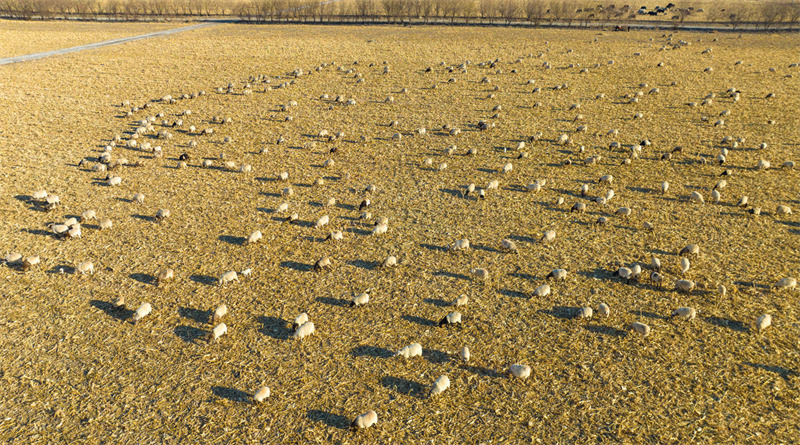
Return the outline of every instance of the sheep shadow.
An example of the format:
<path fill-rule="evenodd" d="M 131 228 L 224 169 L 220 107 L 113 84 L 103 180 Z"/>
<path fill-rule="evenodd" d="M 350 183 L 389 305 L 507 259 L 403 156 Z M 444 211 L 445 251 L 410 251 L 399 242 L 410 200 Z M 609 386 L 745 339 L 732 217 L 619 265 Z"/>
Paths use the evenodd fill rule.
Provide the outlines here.
<path fill-rule="evenodd" d="M 350 304 L 350 300 L 344 299 L 340 299 L 328 297 L 316 297 L 315 301 L 333 306 L 340 307 L 346 307 Z"/>
<path fill-rule="evenodd" d="M 57 265 L 47 271 L 46 272 L 46 273 L 51 274 L 73 274 L 75 273 L 75 269 L 73 266 L 61 264 L 62 265 Z"/>
<path fill-rule="evenodd" d="M 478 244 L 473 244 L 471 247 L 476 250 L 479 250 L 494 253 L 502 253 L 504 252 L 496 248 L 484 245 Z"/>
<path fill-rule="evenodd" d="M 443 252 L 445 252 L 449 250 L 447 247 L 443 246 L 432 245 L 432 244 L 421 243 L 420 246 L 429 250 Z"/>
<path fill-rule="evenodd" d="M 438 307 L 448 307 L 452 305 L 452 303 L 451 302 L 440 299 L 430 298 L 425 298 L 423 301 L 426 303 L 431 304 Z"/>
<path fill-rule="evenodd" d="M 780 366 L 759 364 L 750 362 L 742 362 L 746 365 L 756 369 L 761 369 L 769 372 L 776 373 L 784 379 L 788 380 L 789 376 L 798 376 L 798 372 L 790 369 L 785 368 Z"/>
<path fill-rule="evenodd" d="M 499 289 L 498 292 L 502 295 L 509 297 L 516 298 L 525 298 L 525 296 L 524 292 L 507 289 Z"/>
<path fill-rule="evenodd" d="M 369 270 L 373 270 L 377 268 L 380 264 L 379 262 L 372 261 L 356 260 L 352 260 L 347 262 L 347 264 L 364 269 Z"/>
<path fill-rule="evenodd" d="M 180 316 L 194 321 L 198 323 L 204 324 L 209 322 L 211 318 L 211 311 L 191 308 L 185 307 L 179 307 L 178 312 Z"/>
<path fill-rule="evenodd" d="M 240 390 L 232 388 L 216 386 L 211 387 L 214 396 L 232 401 L 233 402 L 246 402 L 250 400 L 251 396 L 250 394 Z"/>
<path fill-rule="evenodd" d="M 288 340 L 293 332 L 288 326 L 288 323 L 282 319 L 269 316 L 259 316 L 257 322 L 262 325 L 259 332 L 274 339 L 281 340 Z"/>
<path fill-rule="evenodd" d="M 314 422 L 320 422 L 330 427 L 344 430 L 349 428 L 350 424 L 350 420 L 344 416 L 320 410 L 312 409 L 307 412 L 307 418 Z"/>
<path fill-rule="evenodd" d="M 593 278 L 603 280 L 610 280 L 615 279 L 614 272 L 602 268 L 598 268 L 590 271 L 577 271 L 577 274 L 581 275 L 588 278 Z"/>
<path fill-rule="evenodd" d="M 438 190 L 449 195 L 459 198 L 464 196 L 463 195 L 462 191 L 458 190 L 442 188 Z"/>
<path fill-rule="evenodd" d="M 301 263 L 294 261 L 283 261 L 280 263 L 280 267 L 291 269 L 301 272 L 306 272 L 311 270 L 312 266 L 307 264 Z"/>
<path fill-rule="evenodd" d="M 98 300 L 91 300 L 89 303 L 91 306 L 104 312 L 109 316 L 120 321 L 124 321 L 128 319 L 134 315 L 134 311 L 123 307 L 115 307 L 112 303 L 104 301 Z"/>
<path fill-rule="evenodd" d="M 635 310 L 631 310 L 627 313 L 637 316 L 660 320 L 666 320 L 669 318 L 668 317 L 651 312 L 647 311 Z"/>
<path fill-rule="evenodd" d="M 450 357 L 444 352 L 438 350 L 430 349 L 423 349 L 423 353 L 422 355 L 425 360 L 432 364 L 439 364 L 446 363 L 450 361 Z"/>
<path fill-rule="evenodd" d="M 492 378 L 500 378 L 505 376 L 503 374 L 493 369 L 478 366 L 468 365 L 462 365 L 463 369 L 469 372 L 476 374 L 481 375 Z"/>
<path fill-rule="evenodd" d="M 192 281 L 201 284 L 210 285 L 214 285 L 218 283 L 218 279 L 211 276 L 198 274 L 193 274 L 188 278 Z"/>
<path fill-rule="evenodd" d="M 223 242 L 234 245 L 244 245 L 246 241 L 246 237 L 241 237 L 225 235 L 221 235 L 217 238 Z"/>
<path fill-rule="evenodd" d="M 740 321 L 737 321 L 719 317 L 713 316 L 709 316 L 704 319 L 707 323 L 717 326 L 731 329 L 735 331 L 742 332 L 747 332 L 749 331 L 746 325 Z"/>
<path fill-rule="evenodd" d="M 350 355 L 354 357 L 363 357 L 365 356 L 377 358 L 389 358 L 395 355 L 393 352 L 385 348 L 367 345 L 360 345 L 350 350 Z"/>
<path fill-rule="evenodd" d="M 531 243 L 535 243 L 538 241 L 537 240 L 531 237 L 518 235 L 511 235 L 507 238 L 515 241 Z"/>
<path fill-rule="evenodd" d="M 174 334 L 183 341 L 187 343 L 193 343 L 198 340 L 206 336 L 208 333 L 207 331 L 194 327 L 186 325 L 182 325 L 174 328 Z"/>
<path fill-rule="evenodd" d="M 129 278 L 133 279 L 144 284 L 157 284 L 157 282 L 154 276 L 148 274 L 138 273 L 134 273 L 129 275 Z"/>
<path fill-rule="evenodd" d="M 549 310 L 542 309 L 537 312 L 541 313 L 553 316 L 553 317 L 565 320 L 578 318 L 577 317 L 581 308 L 573 307 L 560 306 L 556 306 Z"/>
<path fill-rule="evenodd" d="M 418 398 L 423 398 L 424 391 L 425 387 L 421 384 L 417 382 L 399 377 L 385 376 L 380 379 L 380 384 L 385 388 L 399 392 L 398 393 Z"/>
<path fill-rule="evenodd" d="M 40 229 L 23 229 L 23 232 L 36 235 L 52 237 L 57 239 L 58 237 L 53 233 L 52 232 Z"/>
<path fill-rule="evenodd" d="M 470 277 L 466 275 L 447 271 L 438 271 L 433 273 L 434 276 L 443 276 L 456 279 L 468 280 L 469 282 L 470 278 Z"/>
<path fill-rule="evenodd" d="M 143 215 L 139 214 L 132 214 L 131 217 L 149 222 L 155 222 L 156 220 L 156 218 L 152 216 Z"/>
<path fill-rule="evenodd" d="M 604 326 L 593 324 L 583 326 L 584 329 L 590 332 L 597 334 L 601 334 L 616 337 L 624 337 L 628 334 L 626 331 L 607 326 Z"/>
<path fill-rule="evenodd" d="M 421 325 L 421 326 L 434 327 L 438 326 L 437 322 L 433 320 L 428 319 L 421 317 L 410 315 L 404 315 L 400 317 L 407 321 Z"/>

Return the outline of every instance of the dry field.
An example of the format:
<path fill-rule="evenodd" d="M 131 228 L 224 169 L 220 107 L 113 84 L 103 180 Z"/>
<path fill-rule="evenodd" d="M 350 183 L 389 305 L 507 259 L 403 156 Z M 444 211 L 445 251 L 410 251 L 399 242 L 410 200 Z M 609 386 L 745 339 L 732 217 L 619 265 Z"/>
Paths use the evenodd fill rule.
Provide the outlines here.
<path fill-rule="evenodd" d="M 460 28 L 220 26 L 1 68 L 0 98 L 0 251 L 41 256 L 42 263 L 26 272 L 0 264 L 0 440 L 7 443 L 726 443 L 777 443 L 798 441 L 800 390 L 798 289 L 774 289 L 777 280 L 800 275 L 799 170 L 780 167 L 786 161 L 800 161 L 800 76 L 797 35 L 675 34 L 669 43 L 664 32 L 611 32 Z M 163 157 L 118 143 L 111 157 L 139 164 L 113 170 L 123 181 L 112 188 L 92 167 L 116 134 L 128 141 L 141 119 L 164 112 L 138 140 L 163 147 Z M 100 231 L 96 220 L 83 223 L 81 239 L 56 239 L 46 225 L 91 209 L 114 222 L 112 229 Z M 228 335 L 208 345 L 209 308 L 226 303 Z M 461 326 L 438 327 L 454 298 L 468 295 Z M 315 334 L 300 341 L 291 339 L 293 318 L 306 311 L 316 326 Z M 48 213 L 29 198 L 39 188 L 60 196 L 61 205 Z M 354 417 L 371 409 L 378 413 L 378 425 L 355 433 L 347 428 Z M 701 246 L 686 275 L 679 271 L 679 250 L 691 242 Z M 579 307 L 609 304 L 609 318 L 576 319 Z M 613 276 L 620 265 L 643 265 L 641 279 L 628 281 Z M 664 287 L 651 285 L 649 266 L 653 254 L 662 260 Z M 493 179 L 501 185 L 481 199 L 462 195 L 468 183 L 483 189 Z M 744 138 L 721 165 L 716 164 L 724 137 Z M 391 355 L 415 341 L 423 346 L 423 356 L 405 360 Z M 249 269 L 253 275 L 219 287 L 217 280 L 223 272 Z M 504 369 L 515 362 L 532 366 L 529 379 L 510 378 Z M 434 398 L 427 396 L 431 383 L 446 374 L 452 387 Z M 299 215 L 298 224 L 283 223 L 275 211 L 282 202 Z M 142 301 L 152 303 L 153 312 L 135 325 L 129 318 Z M 680 305 L 697 309 L 693 322 L 668 317 Z M 365 307 L 348 307 L 352 295 L 370 288 L 372 297 Z M 156 99 L 203 91 L 207 94 L 168 105 Z M 772 313 L 773 325 L 759 334 L 753 324 L 763 313 Z M 683 277 L 697 282 L 692 292 L 677 292 L 672 281 Z M 273 394 L 260 406 L 248 400 L 264 384 Z M 624 329 L 637 320 L 652 327 L 647 338 Z M 223 170 L 223 160 L 252 165 L 252 173 Z M 372 236 L 372 221 L 388 216 L 388 233 Z M 163 269 L 174 268 L 176 279 L 158 286 L 154 277 Z M 311 266 L 326 254 L 332 259 L 332 269 L 316 273 Z M 84 260 L 94 263 L 95 274 L 82 276 L 73 269 Z M 372 218 L 360 221 L 358 205 L 369 196 Z M 472 249 L 455 253 L 448 248 L 460 238 L 469 238 Z M 628 164 L 632 147 L 646 139 L 653 142 Z M 563 282 L 545 279 L 555 267 L 569 271 Z M 725 178 L 719 204 L 711 202 L 712 187 Z M 323 130 L 345 134 L 331 143 L 316 137 Z M 74 45 L 71 36 L 52 33 L 56 46 Z M 487 268 L 490 280 L 472 279 L 471 268 Z M 263 74 L 271 83 L 255 82 L 244 95 L 247 78 Z M 390 254 L 399 259 L 397 268 L 377 267 Z M 123 101 L 147 108 L 127 117 Z M 183 127 L 162 127 L 162 119 L 173 123 L 184 109 Z M 517 254 L 499 247 L 506 237 L 517 243 Z M 256 229 L 265 236 L 259 244 L 243 242 Z M 545 282 L 553 289 L 546 298 L 532 295 Z M 593 201 L 611 189 L 616 193 L 604 206 Z M 189 126 L 215 129 L 212 135 L 189 133 Z M 540 192 L 525 191 L 528 184 L 547 179 Z M 464 345 L 473 355 L 465 365 L 457 355 Z M 332 230 L 343 230 L 344 240 L 325 241 Z M 539 242 L 548 229 L 558 233 L 551 244 Z M 182 153 L 191 155 L 186 169 L 175 168 Z M 115 310 L 111 304 L 122 295 L 129 309 Z M 323 214 L 331 223 L 317 230 L 311 226 Z M 159 223 L 153 217 L 163 207 L 172 215 Z M 705 205 L 688 200 L 694 190 L 704 196 Z M 795 214 L 777 215 L 779 204 L 795 209 Z M 230 124 L 210 123 L 213 116 L 231 117 Z M 569 211 L 578 201 L 587 205 L 584 214 Z M 756 170 L 759 159 L 771 161 L 772 169 Z M 680 40 L 690 43 L 678 49 L 659 50 Z M 726 92 L 730 87 L 742 91 L 737 103 Z M 481 119 L 495 126 L 484 132 L 475 127 Z M 614 175 L 613 184 L 597 184 L 601 175 Z M 441 129 L 446 124 L 462 131 L 453 137 Z M 594 166 L 582 162 L 594 154 L 603 156 Z M 633 210 L 627 218 L 614 214 L 622 206 Z M 172 139 L 155 139 L 160 130 L 170 131 Z M 751 207 L 735 206 L 745 194 Z M 338 95 L 356 105 L 334 102 Z M 512 172 L 497 172 L 510 161 Z M 565 133 L 570 144 L 555 143 Z"/>
<path fill-rule="evenodd" d="M 171 23 L 104 23 L 49 21 L 39 22 L 31 22 L 0 20 L 0 58 L 12 57 L 70 47 L 107 40 L 130 36 L 134 36 L 184 26 L 181 22 Z"/>

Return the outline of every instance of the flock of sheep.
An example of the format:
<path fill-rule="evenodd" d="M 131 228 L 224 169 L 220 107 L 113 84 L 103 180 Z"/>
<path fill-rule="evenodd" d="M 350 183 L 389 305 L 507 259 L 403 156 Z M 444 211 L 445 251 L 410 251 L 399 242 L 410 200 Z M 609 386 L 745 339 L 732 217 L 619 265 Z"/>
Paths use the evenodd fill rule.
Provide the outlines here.
<path fill-rule="evenodd" d="M 462 199 L 488 199 L 511 188 L 535 195 L 548 188 L 547 178 L 524 179 L 514 175 L 515 163 L 542 163 L 550 160 L 537 158 L 537 149 L 543 145 L 559 146 L 573 154 L 562 162 L 563 168 L 586 168 L 586 182 L 573 193 L 560 195 L 550 204 L 580 215 L 595 207 L 605 212 L 594 222 L 601 228 L 615 218 L 626 219 L 636 216 L 636 209 L 629 206 L 612 206 L 621 192 L 615 191 L 615 176 L 601 171 L 612 154 L 621 156 L 623 167 L 635 169 L 639 163 L 670 162 L 687 147 L 670 147 L 655 155 L 648 139 L 630 145 L 615 141 L 622 129 L 591 129 L 591 115 L 582 115 L 580 102 L 568 105 L 574 114 L 575 131 L 545 135 L 546 130 L 522 136 L 500 125 L 503 109 L 513 104 L 504 103 L 493 106 L 491 117 L 475 122 L 442 122 L 438 128 L 401 129 L 398 120 L 385 123 L 396 130 L 387 145 L 409 138 L 430 138 L 441 141 L 442 159 L 436 166 L 433 157 L 421 157 L 417 167 L 434 176 L 448 168 L 447 158 L 457 156 L 491 159 L 499 165 L 486 185 L 472 182 L 459 186 Z M 248 176 L 258 167 L 245 162 L 237 163 L 225 152 L 214 158 L 197 156 L 195 148 L 222 132 L 221 148 L 233 147 L 238 134 L 225 134 L 232 118 L 193 114 L 192 103 L 213 95 L 239 95 L 243 101 L 254 95 L 284 88 L 301 89 L 305 78 L 321 71 L 337 71 L 345 80 L 364 83 L 368 68 L 362 64 L 322 63 L 307 70 L 299 69 L 281 76 L 254 76 L 243 82 L 230 84 L 209 94 L 201 92 L 176 96 L 167 95 L 138 107 L 124 101 L 126 119 L 132 119 L 133 129 L 108 140 L 104 149 L 81 160 L 78 166 L 90 175 L 104 175 L 105 188 L 98 187 L 98 193 L 113 194 L 141 162 L 160 162 L 178 167 L 169 174 L 178 175 L 190 165 Z M 790 217 L 794 214 L 789 203 L 780 204 L 772 212 L 742 196 L 730 198 L 723 196 L 726 187 L 738 179 L 729 165 L 760 171 L 773 169 L 768 144 L 723 133 L 727 122 L 736 118 L 736 103 L 747 100 L 735 86 L 721 91 L 709 91 L 700 104 L 687 97 L 686 107 L 707 106 L 719 100 L 728 106 L 713 125 L 721 129 L 719 153 L 714 157 L 700 156 L 696 162 L 717 165 L 722 178 L 707 186 L 707 195 L 697 190 L 678 198 L 691 205 L 714 205 L 732 199 L 740 211 L 753 217 Z M 689 279 L 692 262 L 703 250 L 703 239 L 699 239 L 677 252 L 679 273 L 670 276 L 659 257 L 652 255 L 650 264 L 616 264 L 613 275 L 626 283 L 650 282 L 653 286 L 674 288 L 674 292 L 689 293 L 709 285 Z M 478 83 L 489 90 L 486 100 L 494 100 L 499 89 L 492 86 L 492 77 L 523 71 L 515 65 L 527 59 L 542 59 L 542 68 L 550 69 L 545 52 L 523 56 L 515 62 L 496 60 L 473 62 L 467 61 L 420 68 L 420 74 L 435 73 L 452 76 L 447 83 L 455 83 L 472 71 L 483 73 Z M 86 209 L 79 218 L 71 217 L 47 225 L 54 238 L 71 243 L 87 235 L 84 223 L 97 220 L 97 230 L 125 230 L 107 218 L 99 218 L 104 209 Z M 362 236 L 381 237 L 393 231 L 388 217 L 372 215 L 374 192 L 380 184 L 359 185 L 362 196 L 352 219 L 371 229 Z M 309 147 L 325 147 L 329 154 L 322 167 L 331 169 L 337 162 L 337 151 L 346 137 L 364 130 L 356 144 L 371 139 L 370 129 L 342 129 L 320 128 Z M 481 132 L 508 132 L 509 146 L 500 151 L 458 148 L 461 127 Z M 264 231 L 279 231 L 282 225 L 300 223 L 302 210 L 292 211 L 288 202 L 275 202 L 275 224 L 244 235 L 244 248 L 264 241 Z M 223 341 L 229 330 L 223 320 L 231 316 L 225 303 L 211 311 L 207 342 Z M 332 227 L 333 218 L 326 213 L 305 229 L 333 244 L 350 235 Z M 566 265 L 552 270 L 530 296 L 542 300 L 572 272 Z M 49 190 L 32 190 L 28 202 L 57 216 L 62 200 Z M 460 295 L 439 322 L 443 329 L 456 329 L 463 321 L 461 310 L 470 304 L 466 295 Z M 638 91 L 612 99 L 626 103 L 657 100 L 663 89 L 640 83 Z M 7 253 L 4 264 L 28 272 L 42 262 L 38 254 Z M 315 333 L 317 328 L 306 311 L 294 318 L 292 338 L 299 341 Z M 604 301 L 596 305 L 577 308 L 575 319 L 609 318 L 614 308 Z M 318 99 L 331 107 L 348 107 L 358 114 L 360 100 L 327 93 Z M 592 131 L 604 133 L 608 147 L 590 150 L 577 142 L 579 135 Z M 273 174 L 276 183 L 281 183 L 278 201 L 295 196 L 287 169 Z M 502 271 L 479 267 L 467 269 L 478 284 L 500 279 Z M 371 289 L 352 293 L 351 310 L 369 310 Z M 378 423 L 378 413 L 371 409 L 352 420 L 353 429 L 366 428 Z M 130 313 L 130 322 L 143 322 L 157 307 L 142 301 Z M 223 286 L 237 285 L 241 276 L 249 276 L 252 270 L 221 272 L 217 284 Z M 503 370 L 511 377 L 525 379 L 531 375 L 531 365 L 515 362 Z M 514 255 L 522 250 L 512 238 L 494 240 L 500 255 Z M 697 317 L 698 307 L 676 307 L 670 316 L 689 323 Z M 324 273 L 337 265 L 337 259 L 327 255 L 314 260 L 313 273 Z M 429 393 L 432 398 L 448 390 L 451 384 L 447 374 L 433 380 Z M 396 356 L 408 359 L 422 355 L 423 346 L 415 342 L 398 350 Z M 292 122 L 295 118 L 291 112 L 297 101 L 280 104 L 274 118 Z M 560 237 L 556 230 L 547 230 L 536 236 L 538 244 L 547 249 Z M 761 334 L 774 321 L 771 313 L 763 313 L 753 320 L 753 329 Z M 571 88 L 566 84 L 544 87 L 532 79 L 521 82 L 534 96 L 544 88 L 559 90 Z M 157 272 L 156 286 L 180 278 L 181 270 L 165 269 Z M 652 327 L 640 320 L 624 325 L 628 331 L 646 338 Z M 448 249 L 452 255 L 472 250 L 470 238 L 455 239 Z M 191 215 L 175 215 L 166 207 L 151 213 L 154 225 L 170 218 L 187 218 Z M 664 195 L 674 189 L 670 183 L 655 177 L 651 184 L 640 184 Z M 776 291 L 796 290 L 797 279 L 789 276 L 771 284 Z M 399 101 L 394 97 L 416 94 L 405 87 L 398 91 L 387 91 L 384 102 L 388 107 Z M 92 275 L 97 272 L 92 261 L 79 261 L 74 270 L 77 275 Z M 252 401 L 262 403 L 272 394 L 269 387 L 254 388 Z M 381 268 L 404 267 L 396 252 L 379 263 Z M 664 49 L 683 49 L 689 43 L 665 36 Z M 759 153 L 757 162 L 743 167 L 743 148 Z M 796 161 L 786 158 L 778 163 L 787 175 L 792 174 Z M 131 205 L 145 206 L 146 194 L 140 192 L 129 198 Z M 458 357 L 466 363 L 471 359 L 469 345 L 464 345 Z M 571 66 L 584 74 L 603 67 L 599 63 L 592 67 Z M 641 221 L 642 230 L 658 231 L 653 222 Z M 123 312 L 127 302 L 122 297 L 112 305 Z M 779 107 L 771 93 L 763 107 Z M 331 196 L 323 208 L 333 207 L 341 197 Z M 388 74 L 392 68 L 385 63 L 375 75 Z M 720 283 L 716 291 L 723 296 L 729 290 Z M 283 135 L 273 142 L 277 145 L 288 144 Z M 598 91 L 595 101 L 611 100 Z M 259 150 L 270 157 L 270 143 Z M 642 113 L 634 113 L 632 119 L 643 119 Z M 323 185 L 325 180 L 320 177 L 313 186 Z M 346 172 L 338 179 L 351 180 Z M 131 162 L 126 156 L 142 158 Z M 595 188 L 603 189 L 592 197 Z"/>

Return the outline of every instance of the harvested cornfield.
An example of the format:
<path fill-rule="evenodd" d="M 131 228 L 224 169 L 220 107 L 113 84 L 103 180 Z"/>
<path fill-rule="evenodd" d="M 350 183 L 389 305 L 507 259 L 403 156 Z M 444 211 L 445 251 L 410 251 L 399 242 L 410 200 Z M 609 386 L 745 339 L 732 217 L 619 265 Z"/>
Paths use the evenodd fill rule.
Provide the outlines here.
<path fill-rule="evenodd" d="M 0 135 L 0 249 L 4 257 L 0 320 L 1 372 L 0 437 L 8 443 L 76 442 L 171 443 L 521 443 L 793 442 L 798 430 L 798 291 L 787 278 L 798 277 L 798 160 L 800 108 L 797 35 L 568 31 L 521 29 L 218 25 L 173 36 L 1 67 L 4 81 L 0 102 L 5 117 Z M 80 238 L 59 230 L 80 227 Z M 48 204 L 40 190 L 61 198 Z"/>

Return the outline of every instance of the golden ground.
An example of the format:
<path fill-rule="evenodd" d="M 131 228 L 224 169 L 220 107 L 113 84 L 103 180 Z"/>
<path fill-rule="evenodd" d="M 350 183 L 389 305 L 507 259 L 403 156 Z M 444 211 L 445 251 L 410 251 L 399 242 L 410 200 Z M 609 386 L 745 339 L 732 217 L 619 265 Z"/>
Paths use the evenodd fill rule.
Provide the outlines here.
<path fill-rule="evenodd" d="M 788 442 L 798 440 L 798 290 L 779 292 L 769 287 L 782 277 L 798 275 L 798 215 L 775 216 L 777 204 L 799 208 L 797 171 L 777 168 L 786 160 L 798 161 L 799 118 L 797 35 L 674 34 L 692 45 L 662 52 L 664 33 L 455 28 L 220 26 L 2 68 L 0 155 L 0 250 L 41 255 L 44 264 L 26 273 L 2 266 L 0 438 L 9 443 L 75 442 L 166 443 L 278 442 L 367 443 L 541 443 Z M 101 175 L 76 165 L 84 156 L 93 161 L 117 133 L 127 139 L 139 120 L 163 110 L 170 121 L 184 108 L 192 111 L 170 141 L 142 139 L 164 147 L 164 159 L 116 146 L 113 155 L 143 164 L 114 171 L 124 179 L 119 187 L 105 187 Z M 82 240 L 61 241 L 50 236 L 44 224 L 91 209 L 115 222 L 112 230 L 100 232 L 92 221 L 84 225 Z M 648 265 L 652 254 L 661 257 L 669 283 L 663 289 L 612 277 L 618 263 Z M 702 247 L 688 275 L 700 285 L 692 294 L 677 293 L 670 282 L 679 276 L 677 251 L 690 242 Z M 371 213 L 390 220 L 388 234 L 375 238 L 357 220 L 366 185 L 376 184 Z M 240 94 L 248 76 L 263 74 L 279 85 L 296 67 L 308 72 L 286 88 Z M 227 303 L 229 335 L 206 345 L 208 308 Z M 471 297 L 462 328 L 438 328 L 437 323 L 460 293 Z M 121 294 L 132 308 L 150 301 L 154 312 L 135 326 L 110 305 Z M 580 185 L 591 182 L 589 196 L 601 196 L 608 187 L 595 183 L 602 174 L 613 174 L 616 197 L 604 207 L 579 197 Z M 318 331 L 301 343 L 289 339 L 291 319 L 306 310 Z M 200 168 L 201 159 L 219 157 L 254 166 L 251 174 Z M 41 187 L 61 197 L 62 208 L 41 212 L 26 197 Z M 552 268 L 568 268 L 567 281 L 553 283 L 549 298 L 530 296 Z M 350 420 L 371 408 L 378 412 L 379 424 L 356 435 L 347 430 Z M 613 310 L 608 319 L 575 320 L 576 308 L 606 302 Z M 497 178 L 502 186 L 482 201 L 460 197 L 467 183 L 483 186 Z M 713 164 L 725 135 L 747 138 L 722 167 Z M 323 213 L 331 216 L 330 228 L 345 230 L 343 242 L 322 241 L 330 230 L 309 227 Z M 224 271 L 250 268 L 253 276 L 220 288 L 215 281 Z M 733 171 L 720 204 L 707 203 L 724 167 Z M 412 342 L 421 342 L 425 357 L 404 361 L 389 356 Z M 529 380 L 510 380 L 501 370 L 513 362 L 533 367 Z M 427 397 L 429 385 L 440 375 L 448 375 L 453 386 L 434 400 Z M 647 137 L 654 144 L 629 165 L 620 165 L 630 147 Z M 272 211 L 284 201 L 303 223 L 282 225 Z M 692 323 L 666 318 L 678 306 L 693 306 L 700 313 Z M 355 310 L 345 306 L 352 294 L 372 288 L 370 304 Z M 544 138 L 525 147 L 531 156 L 517 161 L 516 144 L 539 130 Z M 245 400 L 262 384 L 273 390 L 265 405 L 253 406 Z M 765 211 L 757 219 L 734 205 L 743 194 Z M 645 339 L 622 330 L 634 320 L 650 324 L 653 333 Z M 158 288 L 151 277 L 166 267 L 175 268 L 177 280 Z M 774 325 L 761 335 L 751 331 L 755 318 L 769 311 Z M 169 105 L 150 101 L 202 90 L 207 95 Z M 319 130 L 347 133 L 343 141 L 313 143 Z M 310 265 L 326 254 L 334 260 L 331 272 L 313 273 Z M 473 267 L 486 267 L 493 276 L 486 285 L 468 278 Z M 446 247 L 464 236 L 474 244 L 470 252 L 452 253 Z M 89 278 L 71 272 L 81 261 L 92 261 L 98 271 Z M 274 179 L 286 170 L 296 194 L 289 198 L 278 195 L 287 184 Z M 122 100 L 153 107 L 125 118 Z M 243 246 L 242 240 L 258 228 L 264 233 L 264 243 Z M 441 172 L 419 166 L 427 156 L 450 166 Z M 356 99 L 355 107 L 318 99 L 322 94 Z M 188 125 L 216 129 L 212 136 L 186 135 Z M 518 255 L 499 250 L 502 238 L 517 240 Z M 386 271 L 375 266 L 392 253 L 401 265 Z M 460 364 L 456 353 L 466 344 L 473 353 L 469 365 Z M 522 191 L 536 179 L 548 179 L 538 195 Z M 552 246 L 537 243 L 544 230 L 559 233 Z M 151 219 L 159 208 L 171 209 L 172 217 L 159 224 Z M 712 105 L 689 108 L 712 91 L 718 95 Z M 192 153 L 187 170 L 174 168 L 182 152 Z M 588 133 L 575 133 L 577 113 L 584 114 Z M 604 157 L 598 166 L 584 166 L 580 161 L 597 153 Z M 694 189 L 706 196 L 705 206 L 687 201 Z M 438 130 L 447 123 L 463 130 L 452 138 Z M 712 125 L 724 109 L 732 110 L 723 128 Z M 628 220 L 613 215 L 620 205 L 633 207 Z M 497 127 L 482 133 L 473 126 L 483 118 Z M 723 94 L 732 86 L 742 91 L 738 104 Z M 564 132 L 575 142 L 563 148 L 553 142 Z M 653 192 L 664 179 L 672 184 L 666 196 Z M 772 161 L 772 170 L 755 171 L 759 158 Z M 218 94 L 214 90 L 231 82 L 237 94 Z M 639 90 L 645 93 L 635 105 L 622 98 Z M 588 203 L 586 214 L 568 212 L 579 201 Z M 676 146 L 684 148 L 668 162 L 659 159 Z M 466 73 L 444 69 L 471 60 Z M 229 125 L 210 124 L 216 115 L 234 119 Z M 147 194 L 143 205 L 129 200 L 137 191 Z M 512 174 L 496 173 L 508 161 L 515 165 Z M 277 108 L 293 99 L 299 104 L 282 113 Z M 320 207 L 331 196 L 340 202 L 333 208 Z M 609 217 L 608 226 L 593 225 L 601 214 Z M 451 143 L 459 146 L 456 155 L 442 154 Z M 657 227 L 653 233 L 641 229 L 645 219 Z M 425 137 L 410 134 L 420 126 L 429 129 Z M 500 58 L 494 69 L 477 64 Z M 608 150 L 613 139 L 626 148 Z"/>
<path fill-rule="evenodd" d="M 52 21 L 18 21 L 0 20 L 0 58 L 5 58 L 65 48 L 130 36 L 134 36 L 187 25 L 181 22 L 167 23 L 107 23 Z"/>

